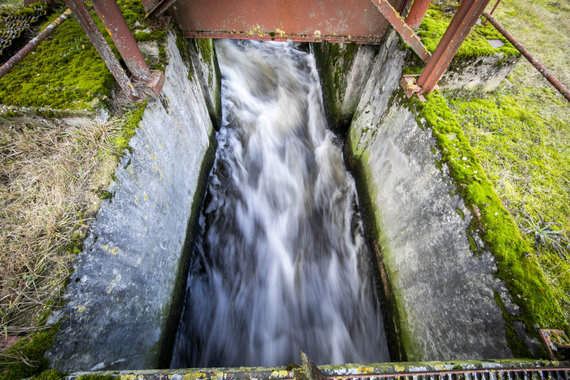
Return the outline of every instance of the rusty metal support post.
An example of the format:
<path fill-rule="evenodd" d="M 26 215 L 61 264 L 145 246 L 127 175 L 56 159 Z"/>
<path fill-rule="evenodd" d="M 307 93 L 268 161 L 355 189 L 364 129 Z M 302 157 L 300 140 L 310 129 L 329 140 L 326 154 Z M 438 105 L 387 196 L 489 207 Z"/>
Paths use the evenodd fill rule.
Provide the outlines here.
<path fill-rule="evenodd" d="M 131 82 L 97 26 L 91 16 L 88 10 L 82 0 L 66 0 L 67 5 L 71 10 L 92 44 L 98 52 L 113 76 L 121 88 L 127 95 L 127 96 L 132 99 L 138 96 Z"/>
<path fill-rule="evenodd" d="M 482 14 L 505 38 L 534 66 L 569 102 L 570 100 L 570 90 L 566 87 L 540 62 L 498 22 L 493 17 L 487 13 Z"/>
<path fill-rule="evenodd" d="M 19 51 L 0 67 L 0 79 L 6 74 L 18 63 L 34 49 L 38 45 L 50 35 L 52 31 L 67 19 L 71 14 L 71 10 L 68 9 L 63 13 L 54 21 L 35 37 L 30 41 Z"/>
<path fill-rule="evenodd" d="M 107 30 L 126 65 L 135 79 L 147 81 L 150 79 L 151 73 L 135 40 L 115 0 L 92 0 L 93 7 Z"/>
<path fill-rule="evenodd" d="M 489 14 L 492 16 L 497 8 L 501 1 L 502 0 L 497 0 L 496 4 L 494 6 Z M 488 19 L 485 19 L 482 24 L 485 25 L 487 24 Z"/>
<path fill-rule="evenodd" d="M 418 28 L 422 21 L 431 3 L 431 0 L 415 0 L 406 19 L 406 23 L 414 30 Z"/>
<path fill-rule="evenodd" d="M 490 0 L 463 0 L 460 5 L 450 24 L 436 48 L 432 57 L 424 69 L 417 82 L 422 89 L 422 92 L 429 93 L 434 89 L 438 81 L 442 76 L 472 28 L 475 24 Z"/>
<path fill-rule="evenodd" d="M 429 51 L 427 50 L 413 30 L 401 17 L 399 13 L 393 8 L 387 0 L 371 0 L 371 1 L 381 13 L 384 17 L 395 29 L 402 38 L 406 44 L 408 44 L 421 59 L 426 63 L 430 60 L 431 55 Z"/>

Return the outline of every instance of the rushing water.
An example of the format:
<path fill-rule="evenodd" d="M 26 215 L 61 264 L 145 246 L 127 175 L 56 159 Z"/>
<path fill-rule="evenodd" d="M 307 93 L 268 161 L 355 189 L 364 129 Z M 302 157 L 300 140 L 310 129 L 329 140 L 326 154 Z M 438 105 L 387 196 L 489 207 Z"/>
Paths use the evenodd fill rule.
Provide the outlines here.
<path fill-rule="evenodd" d="M 301 349 L 316 363 L 375 362 L 389 360 L 383 325 L 357 203 L 354 181 L 345 169 L 341 152 L 332 133 L 326 129 L 321 90 L 313 56 L 282 43 L 218 41 L 216 45 L 222 77 L 222 126 L 218 134 L 218 150 L 200 220 L 200 233 L 194 248 L 184 309 L 174 349 L 172 367 L 260 365 L 269 366 L 298 362 Z"/>

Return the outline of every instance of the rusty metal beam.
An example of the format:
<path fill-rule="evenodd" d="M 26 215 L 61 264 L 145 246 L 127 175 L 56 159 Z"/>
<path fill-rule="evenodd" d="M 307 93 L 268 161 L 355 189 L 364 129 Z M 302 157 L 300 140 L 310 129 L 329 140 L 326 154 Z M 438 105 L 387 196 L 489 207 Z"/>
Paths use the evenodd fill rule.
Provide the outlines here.
<path fill-rule="evenodd" d="M 66 0 L 67 5 L 71 10 L 92 44 L 95 48 L 107 66 L 113 76 L 121 88 L 127 95 L 131 99 L 137 97 L 137 93 L 128 77 L 100 31 L 82 0 Z"/>
<path fill-rule="evenodd" d="M 34 49 L 38 45 L 50 35 L 52 31 L 56 28 L 72 14 L 70 9 L 68 9 L 64 12 L 54 21 L 35 37 L 30 41 L 19 51 L 0 67 L 0 79 L 6 74 L 18 63 Z"/>
<path fill-rule="evenodd" d="M 238 38 L 283 41 L 288 40 L 318 42 L 322 41 L 372 43 L 380 43 L 389 24 L 368 0 L 327 0 L 313 1 L 299 0 L 277 1 L 247 0 L 177 0 L 171 11 L 186 37 L 229 38 Z M 406 0 L 390 0 L 395 9 L 401 9 Z M 152 3 L 156 0 L 144 0 Z"/>
<path fill-rule="evenodd" d="M 502 0 L 497 0 L 496 4 L 494 6 L 489 14 L 492 16 L 497 8 L 501 1 Z M 488 20 L 486 18 L 483 22 L 483 25 L 486 25 Z"/>
<path fill-rule="evenodd" d="M 447 68 L 477 20 L 484 10 L 490 0 L 463 0 L 460 5 L 450 24 L 436 48 L 432 57 L 427 64 L 417 81 L 418 85 L 422 88 L 422 92 L 430 93 L 435 87 L 438 81 L 445 72 Z"/>
<path fill-rule="evenodd" d="M 430 59 L 431 55 L 429 51 L 427 50 L 413 30 L 403 19 L 397 11 L 385 0 L 371 0 L 371 1 L 384 17 L 395 29 L 402 38 L 414 51 L 422 60 L 423 62 L 427 63 Z"/>
<path fill-rule="evenodd" d="M 147 81 L 150 79 L 151 75 L 150 71 L 136 42 L 115 0 L 92 0 L 93 7 L 107 30 L 126 65 L 135 79 Z"/>
<path fill-rule="evenodd" d="M 540 62 L 519 42 L 496 20 L 488 13 L 484 13 L 483 15 L 505 38 L 534 66 L 556 89 L 570 102 L 570 90 L 566 87 Z"/>
<path fill-rule="evenodd" d="M 406 19 L 406 23 L 415 31 L 420 25 L 431 3 L 431 0 L 415 0 Z"/>
<path fill-rule="evenodd" d="M 159 16 L 163 13 L 174 4 L 177 0 L 142 0 L 142 4 L 145 11 L 147 17 L 154 16 Z"/>

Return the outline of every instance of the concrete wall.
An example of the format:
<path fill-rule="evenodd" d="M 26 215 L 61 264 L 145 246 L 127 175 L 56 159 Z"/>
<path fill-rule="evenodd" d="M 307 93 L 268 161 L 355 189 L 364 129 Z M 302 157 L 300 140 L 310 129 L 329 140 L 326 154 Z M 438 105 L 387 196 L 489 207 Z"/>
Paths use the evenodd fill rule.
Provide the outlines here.
<path fill-rule="evenodd" d="M 512 356 L 506 340 L 505 323 L 501 311 L 494 298 L 494 293 L 506 293 L 504 285 L 494 277 L 496 267 L 493 256 L 489 252 L 477 257 L 471 250 L 467 233 L 472 217 L 448 175 L 446 167 L 436 164 L 441 158 L 430 130 L 417 122 L 415 112 L 405 106 L 399 86 L 406 53 L 398 49 L 398 38 L 393 32 L 369 62 L 370 68 L 360 63 L 354 70 L 365 73 L 365 84 L 356 83 L 362 89 L 348 133 L 346 152 L 357 178 L 360 202 L 367 220 L 369 237 L 377 247 L 377 254 L 382 259 L 381 268 L 389 283 L 386 289 L 387 301 L 392 302 L 393 309 L 386 319 L 398 333 L 399 345 L 392 342 L 397 354 L 409 360 L 439 360 L 507 358 Z M 335 96 L 340 93 L 354 101 L 354 96 L 340 88 L 324 96 Z M 334 70 L 335 60 L 330 61 L 331 68 L 326 66 L 326 54 L 318 67 L 322 70 Z M 364 56 L 372 56 L 365 47 Z M 334 98 L 330 103 L 344 103 Z M 350 76 L 352 72 L 350 66 L 346 72 Z"/>
<path fill-rule="evenodd" d="M 203 75 L 217 76 L 215 66 L 196 62 L 184 62 L 177 47 L 175 36 L 171 32 L 168 37 L 169 64 L 166 69 L 166 83 L 159 97 L 149 102 L 135 135 L 130 142 L 132 153 L 125 154 L 116 171 L 117 181 L 111 186 L 112 198 L 104 202 L 84 244 L 84 250 L 79 256 L 65 296 L 68 302 L 64 310 L 60 329 L 53 347 L 48 354 L 53 367 L 63 372 L 87 370 L 138 368 L 156 368 L 168 366 L 171 346 L 178 321 L 186 276 L 188 260 L 187 232 L 194 224 L 203 193 L 202 186 L 214 156 L 213 126 L 208 112 L 209 94 L 204 94 L 199 75 L 189 75 L 188 69 L 200 65 Z"/>

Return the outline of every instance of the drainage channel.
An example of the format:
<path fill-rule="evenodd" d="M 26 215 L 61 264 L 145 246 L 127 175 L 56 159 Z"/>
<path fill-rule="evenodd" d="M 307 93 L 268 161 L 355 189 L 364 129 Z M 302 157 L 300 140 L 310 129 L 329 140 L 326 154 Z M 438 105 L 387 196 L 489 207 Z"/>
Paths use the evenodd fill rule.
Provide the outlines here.
<path fill-rule="evenodd" d="M 184 310 L 178 332 L 171 367 L 176 368 L 226 366 L 284 365 L 296 361 L 302 349 L 317 363 L 378 362 L 389 360 L 380 304 L 374 283 L 371 258 L 364 236 L 354 181 L 345 167 L 338 139 L 327 129 L 320 84 L 313 56 L 284 43 L 262 43 L 251 41 L 217 41 L 216 46 L 222 77 L 222 126 L 218 134 L 218 149 L 200 219 L 200 233 L 193 248 Z"/>

